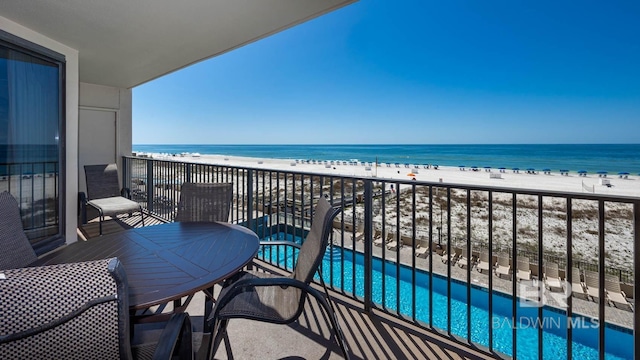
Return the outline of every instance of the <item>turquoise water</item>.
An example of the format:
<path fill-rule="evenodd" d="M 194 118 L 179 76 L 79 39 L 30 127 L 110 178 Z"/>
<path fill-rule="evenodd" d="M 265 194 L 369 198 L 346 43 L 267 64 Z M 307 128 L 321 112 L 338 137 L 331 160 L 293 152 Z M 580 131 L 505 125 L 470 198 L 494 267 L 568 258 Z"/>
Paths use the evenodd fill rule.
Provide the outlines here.
<path fill-rule="evenodd" d="M 607 171 L 611 173 L 626 172 L 636 175 L 640 172 L 640 144 L 546 144 L 524 145 L 140 145 L 133 145 L 133 152 L 147 152 L 177 154 L 185 152 L 196 153 L 267 158 L 328 160 L 344 160 L 357 159 L 361 161 L 390 163 L 433 164 L 456 167 L 460 165 L 482 167 L 486 166 L 511 168 L 516 167 L 523 169 L 532 168 L 539 170 L 548 168 L 555 172 L 562 168 L 572 171 L 585 170 L 591 173 L 599 171 Z"/>
<path fill-rule="evenodd" d="M 398 295 L 400 300 L 400 313 L 411 318 L 414 308 L 412 293 L 412 272 L 410 268 L 401 266 L 398 278 L 396 264 L 386 263 L 383 270 L 383 261 L 374 257 L 373 268 L 373 301 L 381 305 L 384 297 L 385 305 L 389 310 L 396 310 Z M 364 297 L 364 267 L 362 254 L 335 247 L 332 253 L 327 252 L 324 257 L 322 267 L 323 278 L 337 288 L 341 288 L 346 292 Z M 433 283 L 430 285 L 428 272 L 417 271 L 415 291 L 415 318 L 429 324 L 429 289 L 433 287 L 433 326 L 443 330 L 447 330 L 447 279 L 433 274 Z M 565 314 L 550 308 L 543 308 L 543 315 L 543 359 L 558 359 L 567 358 L 566 350 L 567 346 L 566 336 L 567 320 Z M 510 296 L 494 293 L 492 297 L 493 304 L 492 331 L 494 349 L 510 356 L 513 352 L 512 343 L 512 301 Z M 517 359 L 538 359 L 538 329 L 535 325 L 537 317 L 537 308 L 521 306 L 519 302 L 516 310 L 517 346 Z M 573 341 L 572 350 L 574 359 L 597 359 L 598 327 L 588 318 L 574 315 Z M 483 288 L 472 286 L 471 305 L 472 341 L 486 347 L 489 343 L 489 334 L 488 292 Z M 466 284 L 456 281 L 451 282 L 451 332 L 466 339 L 467 333 L 467 305 Z M 607 325 L 605 329 L 606 347 L 606 359 L 633 359 L 632 334 Z M 260 255 L 291 270 L 293 255 L 292 250 L 279 247 L 274 251 L 268 247 L 260 251 Z M 300 243 L 300 238 L 283 233 L 279 233 L 265 239 L 294 240 Z M 396 278 L 400 279 L 400 293 L 396 291 L 398 285 Z M 353 275 L 356 279 L 356 287 L 353 289 Z M 381 288 L 384 277 L 385 289 Z"/>

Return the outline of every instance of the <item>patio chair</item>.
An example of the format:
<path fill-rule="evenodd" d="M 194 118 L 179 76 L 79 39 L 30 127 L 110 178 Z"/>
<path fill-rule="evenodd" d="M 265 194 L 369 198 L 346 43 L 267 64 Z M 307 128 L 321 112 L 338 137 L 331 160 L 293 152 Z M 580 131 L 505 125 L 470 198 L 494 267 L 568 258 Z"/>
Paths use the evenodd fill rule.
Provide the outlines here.
<path fill-rule="evenodd" d="M 364 225 L 358 225 L 356 228 L 355 237 L 353 234 L 351 237 L 352 241 L 359 241 L 363 240 L 364 236 Z"/>
<path fill-rule="evenodd" d="M 544 270 L 543 277 L 546 288 L 552 291 L 557 291 L 561 292 L 564 291 L 561 280 L 559 275 L 558 264 L 553 262 L 549 262 L 544 265 Z"/>
<path fill-rule="evenodd" d="M 518 281 L 523 280 L 527 280 L 525 281 L 531 280 L 531 276 L 530 263 L 529 258 L 527 257 L 522 256 L 517 258 L 517 268 L 516 277 Z"/>
<path fill-rule="evenodd" d="M 116 216 L 122 214 L 131 214 L 138 211 L 141 215 L 141 222 L 144 227 L 144 216 L 140 203 L 130 200 L 130 192 L 128 188 L 120 188 L 118 177 L 118 172 L 116 164 L 103 164 L 99 165 L 84 165 L 86 181 L 87 191 L 86 197 L 83 193 L 79 194 L 82 206 L 82 222 L 86 224 L 87 218 L 86 211 L 86 207 L 90 206 L 96 209 L 99 214 L 99 234 L 102 235 L 102 223 L 106 216 Z"/>
<path fill-rule="evenodd" d="M 228 223 L 233 193 L 233 183 L 194 183 L 186 182 L 181 186 L 180 198 L 174 222 L 209 222 L 216 221 Z"/>
<path fill-rule="evenodd" d="M 588 294 L 585 290 L 585 286 L 583 281 L 581 277 L 582 277 L 580 269 L 576 267 L 572 267 L 572 274 L 571 289 L 572 295 L 586 299 L 588 298 Z"/>
<path fill-rule="evenodd" d="M 626 294 L 622 291 L 620 287 L 620 283 L 618 279 L 614 278 L 605 277 L 605 288 L 607 297 L 609 304 L 619 308 L 625 309 L 632 310 L 631 304 L 626 300 Z"/>
<path fill-rule="evenodd" d="M 491 267 L 489 260 L 489 255 L 487 251 L 483 251 L 480 255 L 479 260 L 476 267 L 477 271 L 481 273 L 485 270 L 488 271 Z"/>
<path fill-rule="evenodd" d="M 192 359 L 192 330 L 189 316 L 185 313 L 172 315 L 158 338 L 146 338 L 146 342 L 132 345 L 130 332 L 127 279 L 123 267 L 116 257 L 94 261 L 46 266 L 3 270 L 6 279 L 0 280 L 0 292 L 7 301 L 2 304 L 3 319 L 0 323 L 0 354 L 7 359 L 100 359 L 167 358 L 177 356 L 181 359 Z M 144 335 L 140 329 L 135 329 L 136 335 Z"/>
<path fill-rule="evenodd" d="M 502 275 L 504 275 L 510 279 L 511 271 L 510 258 L 501 254 L 500 253 L 497 257 L 497 261 L 495 265 L 495 273 L 498 277 L 502 277 Z"/>
<path fill-rule="evenodd" d="M 208 359 L 214 356 L 223 337 L 229 342 L 226 331 L 229 320 L 235 318 L 242 318 L 278 324 L 288 324 L 297 320 L 303 311 L 306 298 L 310 295 L 315 298 L 324 310 L 335 333 L 336 339 L 345 358 L 349 357 L 343 335 L 341 331 L 325 284 L 320 273 L 318 274 L 325 291 L 324 295 L 310 285 L 326 250 L 333 219 L 341 209 L 334 209 L 325 198 L 321 197 L 316 205 L 311 227 L 302 245 L 285 241 L 272 241 L 261 243 L 265 245 L 285 245 L 299 248 L 297 262 L 291 275 L 286 277 L 264 272 L 252 271 L 242 271 L 226 281 L 217 301 L 212 314 L 208 319 L 213 339 Z"/>
<path fill-rule="evenodd" d="M 3 250 L 0 254 L 0 269 L 7 269 L 24 267 L 37 259 L 37 256 L 24 232 L 20 212 L 19 206 L 16 200 L 10 193 L 3 191 L 0 195 L 0 246 Z"/>

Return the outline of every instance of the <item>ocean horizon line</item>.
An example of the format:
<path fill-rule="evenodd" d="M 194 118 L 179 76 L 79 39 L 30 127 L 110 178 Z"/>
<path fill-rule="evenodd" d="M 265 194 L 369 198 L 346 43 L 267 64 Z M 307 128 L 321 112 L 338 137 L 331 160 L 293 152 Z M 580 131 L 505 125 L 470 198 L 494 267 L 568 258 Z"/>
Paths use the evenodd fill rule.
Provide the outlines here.
<path fill-rule="evenodd" d="M 351 145 L 309 144 L 300 145 L 288 144 L 281 145 L 179 144 L 134 144 L 132 148 L 134 152 L 175 154 L 190 153 L 236 156 L 256 158 L 326 160 L 355 160 L 368 162 L 412 164 L 421 165 L 425 164 L 456 167 L 460 166 L 471 167 L 514 168 L 527 169 L 531 168 L 539 170 L 550 169 L 557 172 L 561 169 L 575 172 L 583 170 L 592 173 L 598 172 L 640 174 L 640 144 L 466 144 L 462 145 L 448 144 L 444 145 L 422 144 L 355 144 Z"/>

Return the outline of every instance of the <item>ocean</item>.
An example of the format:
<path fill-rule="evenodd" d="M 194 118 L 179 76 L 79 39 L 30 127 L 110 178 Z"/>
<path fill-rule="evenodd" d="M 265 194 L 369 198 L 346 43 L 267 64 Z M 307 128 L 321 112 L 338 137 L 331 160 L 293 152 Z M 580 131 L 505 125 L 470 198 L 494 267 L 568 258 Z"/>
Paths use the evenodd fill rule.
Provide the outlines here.
<path fill-rule="evenodd" d="M 625 172 L 634 175 L 640 174 L 640 144 L 566 144 L 484 145 L 199 145 L 133 144 L 133 152 L 178 154 L 183 153 L 193 153 L 264 158 L 325 160 L 354 160 L 370 162 L 393 163 L 426 164 L 457 167 L 462 165 L 466 167 L 476 166 L 480 168 L 487 166 L 494 168 L 504 167 L 508 169 L 514 168 L 543 170 L 547 168 L 555 172 L 564 169 L 575 172 L 581 170 L 591 173 L 606 171 L 610 174 Z"/>

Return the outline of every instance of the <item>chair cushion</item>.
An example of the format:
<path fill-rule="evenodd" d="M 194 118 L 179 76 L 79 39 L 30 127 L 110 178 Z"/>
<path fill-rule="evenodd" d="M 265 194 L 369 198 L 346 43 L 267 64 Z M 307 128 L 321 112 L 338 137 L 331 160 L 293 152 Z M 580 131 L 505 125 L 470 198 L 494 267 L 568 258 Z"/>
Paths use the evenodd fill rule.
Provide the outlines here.
<path fill-rule="evenodd" d="M 99 209 L 101 209 L 104 215 L 109 216 L 130 212 L 140 211 L 140 205 L 136 202 L 120 196 L 91 200 L 88 204 Z"/>

